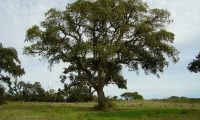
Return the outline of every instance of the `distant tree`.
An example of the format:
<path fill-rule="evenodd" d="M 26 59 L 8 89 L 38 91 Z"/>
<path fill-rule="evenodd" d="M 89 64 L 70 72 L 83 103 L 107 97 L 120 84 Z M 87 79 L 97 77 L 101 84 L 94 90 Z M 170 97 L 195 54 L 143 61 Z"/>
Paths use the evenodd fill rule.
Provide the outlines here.
<path fill-rule="evenodd" d="M 118 96 L 112 96 L 114 97 L 110 97 L 109 100 L 114 101 L 118 100 Z"/>
<path fill-rule="evenodd" d="M 93 93 L 96 91 L 92 89 L 92 88 L 88 82 L 86 77 L 84 76 L 86 75 L 80 74 L 76 75 L 70 74 L 71 75 L 67 78 L 69 78 L 69 82 L 67 85 L 65 82 L 64 87 L 64 94 L 65 94 L 67 98 L 66 97 L 66 101 L 73 102 L 75 102 L 92 101 L 93 97 Z M 64 83 L 65 79 L 66 81 L 66 76 L 61 76 L 62 80 L 60 80 Z"/>
<path fill-rule="evenodd" d="M 65 101 L 64 97 L 65 97 L 64 91 L 59 88 L 56 93 L 56 102 L 64 102 Z"/>
<path fill-rule="evenodd" d="M 48 102 L 56 102 L 56 91 L 53 89 L 48 89 L 50 90 L 46 91 L 45 101 Z"/>
<path fill-rule="evenodd" d="M 143 100 L 143 96 L 138 94 L 138 92 L 126 92 L 122 94 L 121 93 L 121 97 L 125 98 L 125 100 Z"/>
<path fill-rule="evenodd" d="M 10 78 L 11 76 L 16 78 L 24 74 L 25 73 L 23 68 L 21 68 L 20 61 L 18 58 L 17 51 L 13 48 L 7 48 L 3 47 L 2 43 L 0 43 L 0 84 L 1 88 L 0 92 L 3 93 L 3 83 L 7 84 L 10 88 L 11 84 Z M 3 101 L 2 97 L 0 97 L 0 102 Z"/>
<path fill-rule="evenodd" d="M 19 81 L 15 80 L 10 88 L 8 92 L 9 100 L 18 101 L 24 101 L 23 96 L 23 92 L 22 94 L 24 84 L 26 84 L 22 81 Z"/>
<path fill-rule="evenodd" d="M 113 96 L 112 98 L 113 100 L 117 100 L 118 98 L 118 96 Z"/>
<path fill-rule="evenodd" d="M 190 64 L 189 62 L 188 69 L 189 71 L 197 73 L 200 72 L 200 53 L 196 56 L 196 60 L 195 58 Z"/>
<path fill-rule="evenodd" d="M 44 87 L 43 89 L 40 83 L 40 82 L 35 82 L 32 86 L 31 90 L 32 88 L 32 96 L 31 94 L 32 98 L 32 101 L 45 101 L 43 100 L 45 95 L 45 92 Z"/>
<path fill-rule="evenodd" d="M 182 97 L 176 96 L 172 96 L 168 98 L 166 98 L 170 100 L 171 99 L 187 99 L 187 97 L 181 96 Z"/>
<path fill-rule="evenodd" d="M 131 100 L 132 97 L 131 96 L 132 93 L 130 92 L 126 92 L 122 94 L 121 93 L 121 97 L 125 99 L 126 100 Z"/>
<path fill-rule="evenodd" d="M 138 100 L 143 100 L 144 99 L 142 95 L 138 94 L 138 92 L 134 92 L 132 96 L 133 96 L 133 99 Z"/>
<path fill-rule="evenodd" d="M 22 81 L 15 81 L 14 84 L 14 86 L 10 89 L 8 94 L 9 94 L 11 100 L 20 101 L 45 101 L 45 95 L 46 95 L 45 91 L 42 87 L 40 83 L 41 82 L 36 82 L 32 84 L 28 82 L 29 83 L 26 83 Z"/>
<path fill-rule="evenodd" d="M 174 34 L 166 30 L 165 26 L 171 22 L 170 15 L 168 11 L 161 9 L 150 9 L 147 4 L 140 0 L 77 0 L 77 1 L 68 5 L 64 11 L 60 11 L 55 9 L 51 9 L 45 14 L 46 18 L 41 24 L 40 27 L 36 25 L 27 30 L 26 38 L 26 42 L 32 43 L 29 46 L 25 47 L 25 54 L 32 55 L 38 54 L 49 61 L 50 65 L 52 65 L 61 61 L 65 63 L 69 63 L 69 65 L 66 69 L 66 74 L 76 74 L 78 70 L 82 74 L 86 74 L 88 83 L 97 91 L 98 97 L 98 108 L 104 110 L 106 106 L 106 102 L 104 92 L 104 86 L 110 84 L 114 84 L 121 88 L 126 88 L 126 81 L 121 72 L 123 66 L 129 67 L 131 71 L 136 71 L 140 68 L 144 70 L 146 74 L 151 73 L 158 75 L 159 72 L 163 72 L 163 68 L 168 65 L 168 61 L 167 57 L 171 58 L 173 62 L 177 62 L 178 58 L 177 56 L 178 52 L 172 44 L 174 40 Z"/>

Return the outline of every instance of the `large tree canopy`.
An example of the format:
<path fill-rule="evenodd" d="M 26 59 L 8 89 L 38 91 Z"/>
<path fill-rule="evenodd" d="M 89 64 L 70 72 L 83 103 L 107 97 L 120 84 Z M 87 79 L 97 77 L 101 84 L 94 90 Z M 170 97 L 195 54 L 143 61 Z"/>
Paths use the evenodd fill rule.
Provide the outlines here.
<path fill-rule="evenodd" d="M 189 62 L 188 69 L 189 71 L 197 73 L 200 72 L 200 53 L 196 56 L 196 60 L 195 58 L 190 64 Z"/>
<path fill-rule="evenodd" d="M 70 63 L 70 65 L 66 67 L 64 73 L 69 74 L 75 74 L 77 73 L 86 75 L 89 83 L 97 92 L 99 106 L 105 107 L 105 99 L 103 89 L 105 85 L 111 84 L 115 84 L 120 88 L 126 88 L 126 81 L 121 72 L 123 66 L 130 68 L 130 70 L 136 71 L 140 68 L 144 70 L 146 74 L 151 73 L 158 75 L 160 71 L 163 72 L 164 67 L 168 65 L 169 57 L 173 62 L 177 62 L 178 58 L 178 52 L 172 44 L 174 40 L 174 34 L 166 30 L 165 26 L 171 22 L 170 15 L 168 11 L 161 9 L 150 9 L 147 4 L 140 0 L 78 0 L 71 4 L 67 5 L 66 10 L 62 11 L 51 9 L 45 14 L 46 18 L 41 24 L 40 26 L 35 25 L 27 30 L 26 42 L 32 43 L 30 46 L 25 47 L 25 53 L 29 55 L 34 55 L 38 54 L 49 61 L 50 65 L 61 62 Z"/>

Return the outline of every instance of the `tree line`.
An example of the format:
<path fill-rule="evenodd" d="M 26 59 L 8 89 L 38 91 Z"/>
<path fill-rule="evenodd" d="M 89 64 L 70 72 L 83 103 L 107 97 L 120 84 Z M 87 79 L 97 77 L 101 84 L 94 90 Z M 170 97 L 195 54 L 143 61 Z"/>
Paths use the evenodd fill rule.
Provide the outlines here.
<path fill-rule="evenodd" d="M 93 99 L 93 94 L 86 90 L 88 88 L 80 88 L 78 84 L 74 85 L 74 83 L 66 84 L 64 84 L 64 88 L 62 89 L 55 90 L 53 89 L 45 90 L 40 83 L 41 82 L 29 83 L 31 82 L 17 81 L 17 80 L 13 82 L 13 83 L 9 89 L 10 90 L 5 91 L 5 88 L 1 87 L 3 90 L 0 89 L 1 93 L 0 93 L 2 98 L 0 100 L 2 102 L 6 101 L 4 100 L 10 101 L 14 101 L 33 102 L 85 102 L 92 101 Z"/>
<path fill-rule="evenodd" d="M 86 88 L 87 87 L 80 84 L 75 84 L 72 82 L 69 84 L 64 84 L 64 88 L 62 89 L 55 90 L 53 89 L 45 90 L 40 83 L 40 82 L 31 83 L 29 82 L 19 81 L 15 80 L 8 91 L 2 90 L 0 89 L 1 94 L 0 92 L 2 98 L 4 98 L 4 99 L 0 99 L 1 101 L 2 102 L 6 100 L 9 101 L 13 101 L 32 102 L 80 102 L 97 101 L 97 96 L 93 94 L 95 92 L 90 89 Z M 107 99 L 112 101 L 121 100 L 143 100 L 143 96 L 138 94 L 138 92 L 126 92 L 121 95 L 122 98 L 118 98 L 117 96 L 113 96 L 113 97 L 108 96 Z"/>

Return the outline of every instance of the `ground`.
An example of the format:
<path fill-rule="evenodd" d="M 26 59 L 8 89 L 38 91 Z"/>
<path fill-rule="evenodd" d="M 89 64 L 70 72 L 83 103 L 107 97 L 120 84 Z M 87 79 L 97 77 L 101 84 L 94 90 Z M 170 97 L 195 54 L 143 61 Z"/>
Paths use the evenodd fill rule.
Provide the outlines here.
<path fill-rule="evenodd" d="M 0 120 L 200 120 L 200 100 L 173 100 L 169 101 L 161 100 L 146 100 L 142 101 L 120 101 L 114 102 L 116 109 L 105 112 L 94 111 L 90 109 L 97 103 L 92 102 L 86 103 L 54 103 L 20 102 L 9 102 L 6 104 L 0 106 Z"/>

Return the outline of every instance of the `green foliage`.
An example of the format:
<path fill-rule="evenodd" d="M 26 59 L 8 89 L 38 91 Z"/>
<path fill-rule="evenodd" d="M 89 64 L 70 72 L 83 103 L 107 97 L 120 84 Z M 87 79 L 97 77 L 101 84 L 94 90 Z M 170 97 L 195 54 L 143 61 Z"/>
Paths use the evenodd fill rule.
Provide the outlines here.
<path fill-rule="evenodd" d="M 5 100 L 4 93 L 4 88 L 2 83 L 4 83 L 8 85 L 9 88 L 11 86 L 11 82 L 10 77 L 11 76 L 16 78 L 24 74 L 25 73 L 23 68 L 21 68 L 20 61 L 18 58 L 17 51 L 13 48 L 7 48 L 3 47 L 3 46 L 0 42 L 0 105 Z"/>
<path fill-rule="evenodd" d="M 36 82 L 32 84 L 28 82 L 26 83 L 22 81 L 16 81 L 15 80 L 14 85 L 11 86 L 7 94 L 9 100 L 13 101 L 17 101 L 34 102 L 64 102 L 64 94 L 62 90 L 60 89 L 57 90 L 59 91 L 56 91 L 52 89 L 50 89 L 46 91 L 45 90 L 41 85 L 40 82 Z"/>
<path fill-rule="evenodd" d="M 57 91 L 53 89 L 50 89 L 46 91 L 45 90 L 41 85 L 40 82 L 36 82 L 32 84 L 28 82 L 27 83 L 22 81 L 16 81 L 10 87 L 9 91 L 5 93 L 7 95 L 7 99 L 11 101 L 15 101 L 34 102 L 83 102 L 92 101 L 93 99 L 93 95 L 94 91 L 91 91 L 91 88 L 89 88 L 83 84 L 77 83 L 78 82 L 74 80 L 69 83 L 70 84 L 65 84 L 64 89 L 60 89 L 60 87 Z"/>
<path fill-rule="evenodd" d="M 143 96 L 138 94 L 138 92 L 126 92 L 122 94 L 121 93 L 121 97 L 125 98 L 125 100 L 143 100 Z"/>
<path fill-rule="evenodd" d="M 180 97 L 176 96 L 172 96 L 166 99 L 187 99 L 187 97 L 182 97 L 184 96 Z"/>
<path fill-rule="evenodd" d="M 10 100 L 19 101 L 45 101 L 45 94 L 46 96 L 45 90 L 44 90 L 39 82 L 35 82 L 34 84 L 28 83 L 30 82 L 26 83 L 22 81 L 15 81 L 13 86 L 10 89 L 8 93 Z"/>
<path fill-rule="evenodd" d="M 84 92 L 84 89 L 80 88 L 79 87 L 79 86 L 70 87 L 72 86 L 69 87 L 68 85 L 65 85 L 65 95 L 67 96 L 66 101 L 69 102 L 79 102 L 88 101 L 92 101 L 92 96 L 89 94 L 90 92 L 86 90 Z"/>
<path fill-rule="evenodd" d="M 189 71 L 197 73 L 200 72 L 200 52 L 197 57 L 196 55 L 196 59 L 195 59 L 188 65 L 188 69 Z"/>
<path fill-rule="evenodd" d="M 192 98 L 182 97 L 184 96 L 180 97 L 176 96 L 172 96 L 168 98 L 163 100 L 164 101 L 168 102 L 181 103 L 192 103 L 190 104 L 195 103 L 200 103 L 200 99 L 198 98 Z"/>
<path fill-rule="evenodd" d="M 66 97 L 66 101 L 71 102 L 81 102 L 92 101 L 93 99 L 93 94 L 95 91 L 96 90 L 92 90 L 92 88 L 86 79 L 84 75 L 72 75 L 72 74 L 68 77 L 70 81 L 67 85 L 65 82 L 64 87 L 64 91 L 63 89 L 64 94 Z M 63 80 L 61 80 L 64 84 L 64 82 L 67 78 L 66 76 L 62 75 L 61 78 Z"/>
<path fill-rule="evenodd" d="M 20 62 L 17 55 L 17 51 L 13 48 L 4 48 L 0 42 L 0 59 L 1 57 L 0 62 L 0 80 L 5 82 L 9 81 L 9 76 L 4 76 L 3 73 L 7 73 L 14 77 L 16 77 L 20 76 L 24 74 L 24 70 L 25 69 L 21 68 Z"/>
<path fill-rule="evenodd" d="M 46 18 L 39 26 L 35 25 L 27 30 L 26 38 L 26 42 L 32 43 L 24 48 L 24 53 L 30 55 L 39 55 L 48 60 L 50 65 L 61 62 L 69 63 L 70 65 L 65 68 L 65 74 L 75 74 L 78 72 L 85 75 L 89 84 L 97 91 L 99 102 L 102 106 L 105 102 L 105 98 L 103 89 L 105 85 L 114 84 L 121 88 L 126 88 L 126 80 L 121 73 L 123 66 L 127 66 L 130 70 L 137 71 L 140 67 L 147 74 L 151 73 L 159 75 L 159 72 L 163 72 L 164 67 L 169 65 L 168 64 L 169 57 L 173 62 L 178 62 L 178 51 L 173 47 L 174 34 L 166 30 L 165 26 L 171 22 L 170 14 L 167 10 L 159 9 L 151 9 L 146 3 L 141 0 L 97 0 L 93 1 L 89 0 L 78 0 L 71 4 L 67 5 L 66 10 L 62 11 L 51 9 L 45 14 Z"/>
<path fill-rule="evenodd" d="M 58 89 L 58 91 L 53 90 L 55 89 L 51 89 L 45 92 L 45 96 L 43 96 L 43 98 L 44 100 L 42 101 L 47 102 L 65 102 L 64 95 L 63 91 L 60 89 Z"/>

